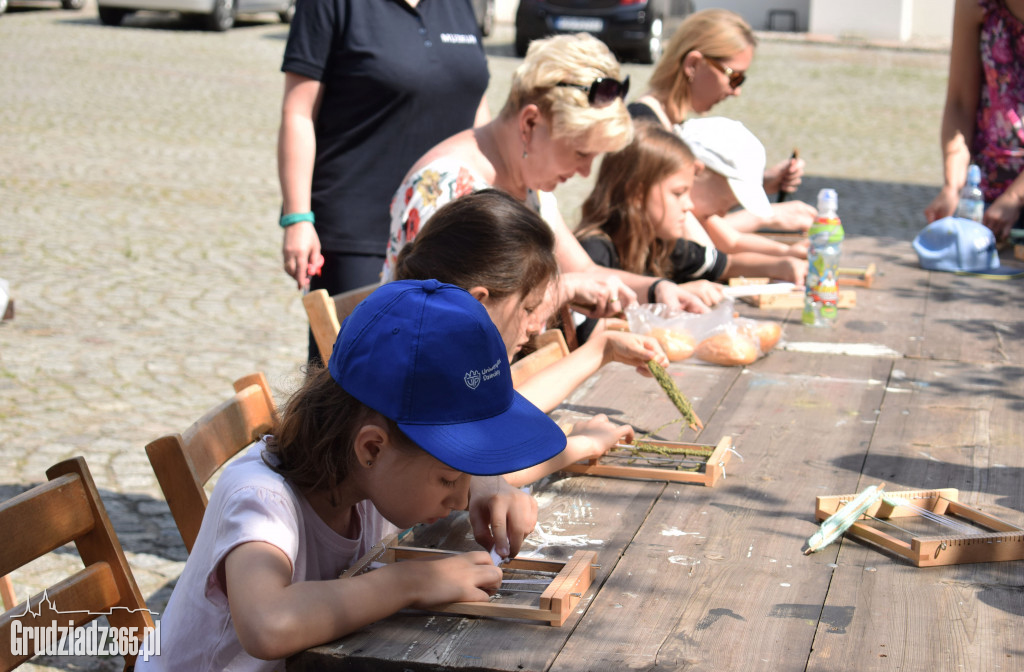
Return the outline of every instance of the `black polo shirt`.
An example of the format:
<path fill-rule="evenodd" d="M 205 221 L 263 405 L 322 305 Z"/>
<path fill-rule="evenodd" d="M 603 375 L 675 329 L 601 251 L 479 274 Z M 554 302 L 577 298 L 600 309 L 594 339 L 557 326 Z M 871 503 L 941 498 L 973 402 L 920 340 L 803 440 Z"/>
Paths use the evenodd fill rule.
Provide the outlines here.
<path fill-rule="evenodd" d="M 389 231 L 389 205 L 392 197 L 411 165 L 439 141 L 472 126 L 489 77 L 479 29 L 469 0 L 421 0 L 414 9 L 403 0 L 298 0 L 281 70 L 316 79 L 324 84 L 316 128 L 317 144 L 312 189 L 312 206 L 322 247 L 325 251 L 384 255 Z"/>

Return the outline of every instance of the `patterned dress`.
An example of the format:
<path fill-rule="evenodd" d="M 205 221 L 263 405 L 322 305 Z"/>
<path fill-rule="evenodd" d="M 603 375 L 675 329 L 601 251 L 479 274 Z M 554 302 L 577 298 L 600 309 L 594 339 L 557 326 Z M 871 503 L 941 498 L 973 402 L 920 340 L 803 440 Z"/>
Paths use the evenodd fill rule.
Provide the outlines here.
<path fill-rule="evenodd" d="M 972 152 L 974 162 L 978 164 L 982 172 L 981 187 L 986 200 L 990 203 L 1000 196 L 1024 169 L 1024 41 L 1024 23 L 1010 12 L 1001 0 L 978 0 L 983 13 L 980 35 L 980 53 L 984 79 L 977 112 Z"/>
<path fill-rule="evenodd" d="M 492 187 L 487 181 L 454 158 L 442 157 L 432 162 L 411 175 L 399 188 L 392 200 L 390 208 L 391 224 L 381 281 L 385 283 L 394 279 L 394 270 L 398 255 L 403 246 L 412 241 L 437 210 L 447 203 L 467 194 Z M 557 204 L 552 193 L 529 190 L 527 196 L 526 205 L 544 217 L 544 213 L 557 211 Z"/>

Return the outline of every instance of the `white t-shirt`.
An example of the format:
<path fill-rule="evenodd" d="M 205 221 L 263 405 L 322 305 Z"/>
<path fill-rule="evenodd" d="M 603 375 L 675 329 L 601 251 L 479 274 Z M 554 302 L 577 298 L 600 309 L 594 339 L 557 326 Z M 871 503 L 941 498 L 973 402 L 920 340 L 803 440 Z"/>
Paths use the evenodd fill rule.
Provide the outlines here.
<path fill-rule="evenodd" d="M 260 671 L 284 670 L 284 661 L 263 661 L 248 655 L 243 649 L 234 629 L 223 581 L 223 562 L 230 551 L 242 543 L 260 541 L 271 543 L 285 553 L 292 565 L 292 582 L 335 579 L 350 565 L 364 555 L 379 541 L 398 529 L 380 515 L 368 499 L 356 505 L 360 532 L 359 539 L 349 539 L 334 532 L 315 512 L 303 496 L 263 461 L 264 444 L 261 440 L 225 469 L 215 487 L 195 544 L 160 621 L 161 655 L 151 657 L 147 663 L 140 654 L 135 670 L 139 672 L 155 670 L 187 670 L 194 672 L 205 670 Z"/>

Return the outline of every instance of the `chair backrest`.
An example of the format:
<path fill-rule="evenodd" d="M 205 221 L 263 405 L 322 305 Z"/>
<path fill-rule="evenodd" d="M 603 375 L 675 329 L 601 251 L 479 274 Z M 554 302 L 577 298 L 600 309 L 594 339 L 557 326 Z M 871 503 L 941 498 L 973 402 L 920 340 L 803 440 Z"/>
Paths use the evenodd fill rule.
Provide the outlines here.
<path fill-rule="evenodd" d="M 303 297 L 303 304 L 306 310 L 312 332 L 322 360 L 326 364 L 329 360 L 343 321 L 362 300 L 379 287 L 378 282 L 331 296 L 323 289 L 310 292 Z"/>
<path fill-rule="evenodd" d="M 154 622 L 135 580 L 84 459 L 77 457 L 55 464 L 46 473 L 49 481 L 0 504 L 0 525 L 4 538 L 0 546 L 0 574 L 7 574 L 73 540 L 85 567 L 19 605 L 4 612 L 0 619 L 0 670 L 9 671 L 34 656 L 35 643 L 29 639 L 27 648 L 15 654 L 12 637 L 13 622 L 20 621 L 21 627 L 49 627 L 54 620 L 61 627 L 86 624 L 101 615 L 106 615 L 111 626 L 118 628 L 134 628 L 140 644 L 146 628 L 154 628 Z M 134 664 L 135 656 L 126 656 L 126 670 Z"/>
<path fill-rule="evenodd" d="M 235 394 L 211 409 L 183 433 L 164 436 L 146 445 L 146 452 L 187 550 L 191 551 L 199 531 L 208 501 L 204 486 L 214 473 L 233 456 L 272 430 L 275 414 L 275 406 L 271 391 L 262 373 L 255 373 L 234 382 Z"/>
<path fill-rule="evenodd" d="M 569 354 L 569 349 L 562 331 L 555 329 L 550 329 L 535 337 L 536 350 L 512 364 L 511 369 L 512 378 L 514 387 L 518 388 L 524 382 L 542 369 L 563 358 Z"/>

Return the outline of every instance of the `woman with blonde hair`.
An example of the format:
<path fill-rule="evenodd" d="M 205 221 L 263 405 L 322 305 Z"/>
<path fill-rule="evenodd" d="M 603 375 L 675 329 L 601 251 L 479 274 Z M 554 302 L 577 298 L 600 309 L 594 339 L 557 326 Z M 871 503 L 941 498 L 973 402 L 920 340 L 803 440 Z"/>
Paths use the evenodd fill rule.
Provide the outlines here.
<path fill-rule="evenodd" d="M 682 22 L 669 41 L 649 80 L 649 90 L 627 108 L 634 118 L 656 120 L 667 129 L 680 125 L 693 113 L 703 114 L 728 97 L 741 95 L 757 42 L 752 29 L 742 17 L 732 11 L 721 9 L 708 9 L 691 14 Z M 762 227 L 807 230 L 816 214 L 815 207 L 798 201 L 773 205 L 773 215 L 767 219 L 741 211 L 727 218 L 730 225 L 741 231 L 752 231 Z M 764 189 L 768 193 L 795 191 L 802 178 L 804 163 L 801 159 L 790 159 L 779 163 L 765 171 Z"/>
<path fill-rule="evenodd" d="M 414 164 L 393 198 L 391 209 L 392 223 L 382 280 L 391 280 L 399 250 L 413 239 L 437 209 L 448 202 L 472 192 L 489 187 L 498 188 L 530 206 L 549 224 L 555 236 L 555 255 L 562 274 L 557 304 L 569 301 L 594 307 L 587 312 L 595 317 L 615 313 L 639 295 L 646 297 L 653 278 L 602 269 L 594 264 L 563 221 L 551 190 L 577 174 L 588 176 L 594 159 L 602 153 L 617 151 L 629 143 L 632 136 L 632 123 L 624 102 L 630 80 L 621 76 L 620 66 L 606 45 L 589 34 L 560 35 L 533 42 L 514 76 L 508 99 L 498 116 L 488 124 L 456 134 L 432 148 Z M 705 296 L 706 301 L 670 283 L 658 287 L 658 301 L 700 313 L 720 297 Z"/>

